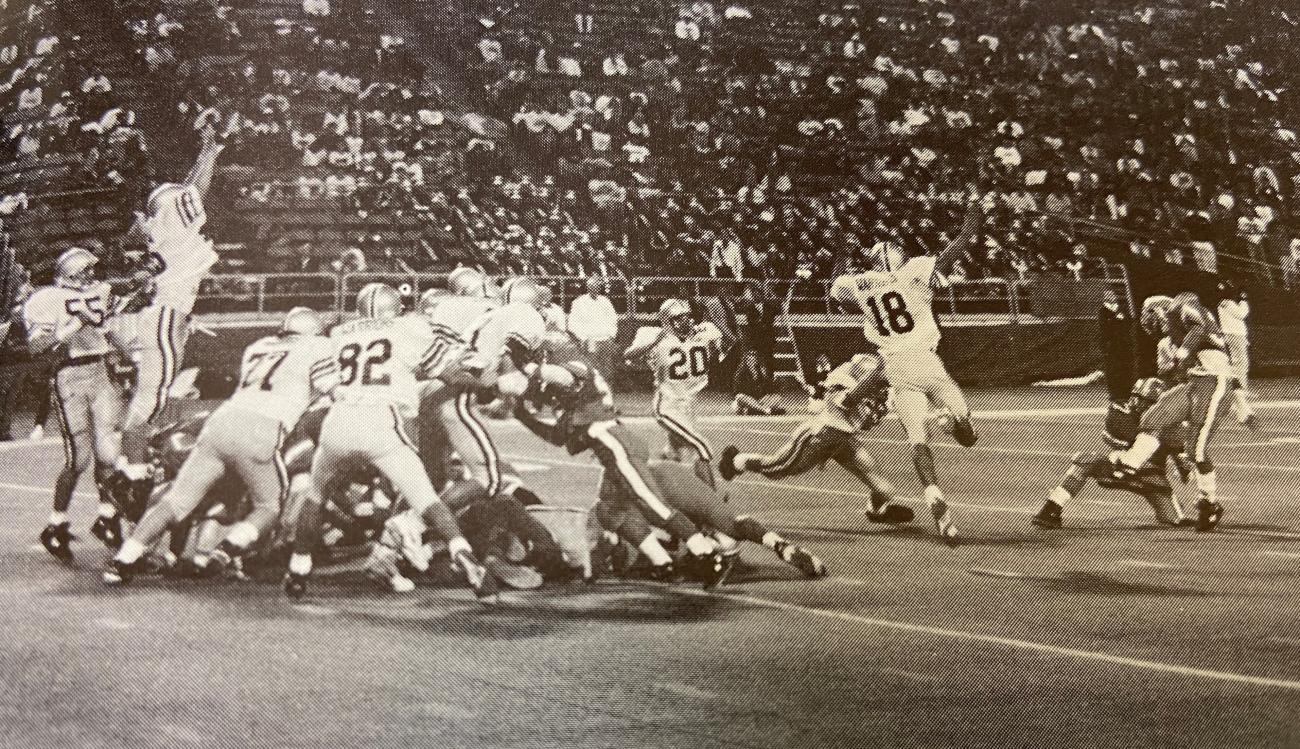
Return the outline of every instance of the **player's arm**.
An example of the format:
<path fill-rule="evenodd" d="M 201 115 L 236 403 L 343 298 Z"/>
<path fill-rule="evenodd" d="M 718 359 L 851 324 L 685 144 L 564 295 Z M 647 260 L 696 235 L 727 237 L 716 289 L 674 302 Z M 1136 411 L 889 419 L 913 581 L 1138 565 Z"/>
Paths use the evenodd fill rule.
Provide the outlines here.
<path fill-rule="evenodd" d="M 214 174 L 217 160 L 225 146 L 216 142 L 215 129 L 209 124 L 201 132 L 201 141 L 200 150 L 195 162 L 185 180 L 185 184 L 195 187 L 202 198 L 206 198 Z"/>
<path fill-rule="evenodd" d="M 937 256 L 935 266 L 936 272 L 946 276 L 951 270 L 953 265 L 970 247 L 982 226 L 984 218 L 983 201 L 976 198 L 968 206 L 961 227 L 957 235 Z"/>
<path fill-rule="evenodd" d="M 309 374 L 313 402 L 330 397 L 340 381 L 340 376 L 332 345 L 326 340 L 317 352 L 313 352 L 316 360 L 311 367 Z"/>
<path fill-rule="evenodd" d="M 661 328 L 657 336 L 643 344 L 630 346 L 623 353 L 624 360 L 633 360 L 643 358 L 648 355 L 650 351 L 666 337 L 668 332 L 666 328 Z"/>
<path fill-rule="evenodd" d="M 844 410 L 853 411 L 865 400 L 876 393 L 885 384 L 885 379 L 882 366 L 877 365 L 866 374 L 848 391 L 843 400 Z"/>
<path fill-rule="evenodd" d="M 1178 312 L 1182 319 L 1183 324 L 1187 327 L 1187 331 L 1180 345 L 1175 352 L 1175 359 L 1177 364 L 1185 364 L 1197 352 L 1206 341 L 1209 334 L 1207 320 L 1202 312 L 1193 308 L 1184 308 Z"/>

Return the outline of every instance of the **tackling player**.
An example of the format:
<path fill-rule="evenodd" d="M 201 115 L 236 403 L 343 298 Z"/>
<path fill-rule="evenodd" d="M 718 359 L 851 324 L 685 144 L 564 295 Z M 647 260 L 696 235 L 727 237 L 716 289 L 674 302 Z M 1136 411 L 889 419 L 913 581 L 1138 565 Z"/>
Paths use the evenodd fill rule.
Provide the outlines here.
<path fill-rule="evenodd" d="M 1174 298 L 1156 295 L 1143 302 L 1141 325 L 1152 336 L 1167 335 L 1174 349 L 1174 367 L 1186 375 L 1187 380 L 1166 390 L 1142 418 L 1139 433 L 1127 450 L 1112 452 L 1111 459 L 1117 478 L 1135 474 L 1160 450 L 1162 434 L 1186 422 L 1190 444 L 1189 457 L 1193 460 L 1200 498 L 1197 505 L 1197 532 L 1210 532 L 1217 526 L 1224 512 L 1217 496 L 1217 476 L 1208 449 L 1220 419 L 1232 404 L 1231 393 L 1238 385 L 1227 350 L 1226 341 L 1213 317 L 1194 293 L 1186 292 Z"/>
<path fill-rule="evenodd" d="M 148 472 L 144 457 L 151 426 L 159 423 L 172 385 L 182 363 L 189 330 L 189 319 L 202 281 L 218 257 L 212 241 L 203 231 L 207 218 L 203 202 L 211 183 L 217 159 L 224 146 L 216 142 L 214 131 L 210 126 L 203 129 L 199 155 L 184 182 L 159 184 L 148 196 L 144 213 L 137 215 L 137 225 L 147 238 L 150 257 L 159 267 L 152 280 L 153 300 L 138 315 L 136 328 L 138 357 L 135 389 L 123 422 L 125 460 L 124 471 L 134 481 L 146 480 Z"/>
<path fill-rule="evenodd" d="M 220 562 L 240 556 L 277 520 L 289 492 L 289 478 L 283 455 L 284 441 L 313 400 L 333 390 L 339 377 L 330 341 L 320 335 L 322 328 L 316 313 L 306 308 L 296 308 L 287 314 L 280 333 L 256 341 L 244 351 L 238 387 L 234 394 L 208 417 L 193 449 L 163 499 L 146 513 L 102 575 L 106 584 L 126 584 L 136 572 L 141 558 L 170 526 L 189 517 L 217 482 L 229 473 L 237 473 L 247 489 L 253 508 L 247 517 L 233 526 L 212 557 Z"/>
<path fill-rule="evenodd" d="M 894 390 L 894 405 L 912 446 L 914 464 L 940 536 L 950 545 L 956 545 L 958 532 L 937 481 L 928 428 L 931 401 L 946 408 L 954 418 L 952 433 L 959 444 L 970 448 L 978 438 L 970 422 L 970 411 L 961 389 L 955 384 L 936 352 L 941 337 L 932 308 L 935 282 L 948 271 L 975 236 L 983 220 L 982 204 L 975 200 L 968 208 L 960 232 L 938 256 L 905 257 L 897 248 L 885 247 L 875 259 L 876 268 L 864 273 L 839 276 L 832 285 L 831 298 L 842 303 L 856 303 L 865 315 L 864 332 L 866 339 L 877 348 L 884 363 L 885 377 Z"/>
<path fill-rule="evenodd" d="M 62 253 L 55 263 L 55 285 L 39 288 L 25 301 L 22 310 L 32 354 L 55 354 L 59 359 L 52 379 L 59 423 L 63 437 L 65 463 L 55 482 L 52 514 L 39 539 L 48 552 L 65 563 L 72 561 L 71 540 L 67 512 L 79 479 L 94 459 L 94 474 L 100 495 L 99 510 L 90 532 L 114 550 L 122 543 L 121 523 L 107 483 L 120 456 L 121 436 L 118 427 L 123 406 L 121 390 L 113 384 L 105 360 L 111 349 L 102 327 L 109 313 L 110 291 L 108 284 L 96 282 L 93 274 L 98 259 L 86 249 L 74 247 Z"/>
<path fill-rule="evenodd" d="M 697 471 L 702 479 L 712 487 L 716 486 L 712 468 L 713 454 L 709 444 L 695 423 L 695 398 L 708 384 L 709 369 L 718 352 L 722 337 L 717 327 L 709 322 L 697 323 L 693 320 L 689 303 L 678 299 L 665 300 L 659 310 L 661 330 L 654 339 L 644 344 L 630 347 L 623 354 L 628 360 L 646 357 L 655 377 L 656 390 L 653 407 L 655 418 L 668 434 L 669 441 L 665 456 L 684 463 L 693 455 Z"/>
<path fill-rule="evenodd" d="M 724 448 L 719 464 L 720 475 L 729 481 L 746 472 L 754 472 L 773 480 L 799 475 L 832 459 L 856 477 L 871 491 L 870 506 L 864 514 L 873 522 L 900 524 L 910 522 L 913 517 L 912 509 L 894 503 L 895 491 L 891 483 L 881 474 L 864 438 L 866 432 L 883 418 L 887 410 L 888 386 L 883 376 L 883 363 L 875 354 L 859 354 L 829 373 L 815 390 L 816 399 L 823 402 L 822 410 L 799 425 L 789 441 L 772 454 L 742 453 L 733 444 Z"/>

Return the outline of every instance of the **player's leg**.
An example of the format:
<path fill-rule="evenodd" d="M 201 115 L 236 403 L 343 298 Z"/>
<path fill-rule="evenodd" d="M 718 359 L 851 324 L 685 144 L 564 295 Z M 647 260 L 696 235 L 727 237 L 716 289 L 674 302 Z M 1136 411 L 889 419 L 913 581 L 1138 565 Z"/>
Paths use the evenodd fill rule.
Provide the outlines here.
<path fill-rule="evenodd" d="M 128 473 L 132 479 L 138 479 L 139 468 L 143 463 L 151 428 L 160 421 L 169 402 L 170 389 L 180 368 L 185 342 L 187 325 L 185 315 L 163 305 L 155 305 L 142 312 L 140 317 L 141 339 L 135 388 L 123 421 L 123 450 Z"/>
<path fill-rule="evenodd" d="M 778 480 L 803 473 L 831 458 L 834 445 L 833 441 L 823 438 L 823 433 L 828 431 L 819 418 L 815 417 L 798 425 L 790 439 L 770 454 L 741 452 L 732 444 L 723 449 L 719 462 L 719 472 L 724 479 L 729 481 L 746 472 L 756 473 L 772 480 Z"/>
<path fill-rule="evenodd" d="M 120 513 L 114 502 L 114 491 L 112 482 L 114 470 L 121 456 L 122 435 L 119 429 L 123 410 L 123 401 L 120 391 L 115 387 L 103 365 L 96 365 L 95 373 L 96 388 L 89 405 L 95 457 L 95 475 L 99 498 L 98 516 L 90 531 L 111 548 L 117 549 L 123 540 Z"/>
<path fill-rule="evenodd" d="M 1191 441 L 1189 454 L 1195 466 L 1196 482 L 1200 494 L 1197 506 L 1198 517 L 1196 526 L 1197 532 L 1209 532 L 1217 526 L 1224 511 L 1217 494 L 1217 475 L 1214 464 L 1209 454 L 1209 448 L 1222 417 L 1231 406 L 1230 391 L 1235 385 L 1233 378 L 1228 375 L 1194 377 L 1188 384 L 1189 391 L 1188 432 Z"/>
<path fill-rule="evenodd" d="M 478 414 L 471 393 L 461 392 L 443 401 L 439 406 L 439 417 L 448 445 L 457 454 L 470 477 L 469 481 L 454 482 L 445 493 L 443 500 L 449 507 L 457 510 L 478 501 L 495 497 L 502 491 L 501 458 L 490 435 Z"/>
<path fill-rule="evenodd" d="M 835 460 L 847 471 L 857 477 L 871 492 L 870 505 L 865 515 L 872 522 L 892 524 L 902 524 L 910 522 L 915 515 L 910 507 L 895 503 L 897 492 L 891 482 L 881 474 L 863 433 L 846 434 L 839 440 L 834 451 Z"/>
<path fill-rule="evenodd" d="M 160 501 L 148 510 L 113 558 L 103 573 L 104 582 L 111 585 L 128 583 L 142 558 L 173 525 L 189 517 L 226 472 L 226 464 L 223 456 L 208 443 L 201 434 L 193 450 L 179 470 L 175 479 Z"/>
<path fill-rule="evenodd" d="M 1154 404 L 1143 414 L 1140 423 L 1140 432 L 1128 449 L 1116 452 L 1112 457 L 1112 461 L 1118 470 L 1130 473 L 1135 472 L 1152 458 L 1160 447 L 1160 435 L 1188 419 L 1191 406 L 1189 383 L 1181 383 L 1164 391 Z"/>
<path fill-rule="evenodd" d="M 1061 527 L 1063 508 L 1078 495 L 1091 477 L 1109 473 L 1110 465 L 1108 458 L 1103 454 L 1080 452 L 1074 455 L 1070 466 L 1056 487 L 1052 489 L 1042 508 L 1032 519 L 1032 523 L 1040 528 L 1053 529 Z"/>
<path fill-rule="evenodd" d="M 928 427 L 930 400 L 927 394 L 918 388 L 897 389 L 894 400 L 895 409 L 905 429 L 909 443 L 912 448 L 914 467 L 924 488 L 924 496 L 935 522 L 936 528 L 941 538 L 950 545 L 956 544 L 957 531 L 943 494 L 939 488 L 932 450 L 928 443 Z"/>
<path fill-rule="evenodd" d="M 64 462 L 55 482 L 51 512 L 47 524 L 40 534 L 40 542 L 49 553 L 66 564 L 72 561 L 70 522 L 68 516 L 71 501 L 80 477 L 89 466 L 93 455 L 93 441 L 89 408 L 89 394 L 81 391 L 75 368 L 67 368 L 54 373 L 52 387 L 56 416 L 63 442 Z"/>
<path fill-rule="evenodd" d="M 285 434 L 282 425 L 270 419 L 263 419 L 261 424 L 244 426 L 245 435 L 241 444 L 234 445 L 234 468 L 243 481 L 252 507 L 246 516 L 232 525 L 212 556 L 217 565 L 225 566 L 238 559 L 272 528 L 285 505 L 289 494 L 289 476 L 283 453 Z"/>
<path fill-rule="evenodd" d="M 703 480 L 711 486 L 717 486 L 712 469 L 713 454 L 711 447 L 695 423 L 693 403 L 685 399 L 667 398 L 657 392 L 655 402 L 655 418 L 669 435 L 669 443 L 677 455 L 677 459 L 681 460 L 684 452 L 687 456 L 693 455 L 697 471 Z"/>
<path fill-rule="evenodd" d="M 962 446 L 971 447 L 977 442 L 978 436 L 972 425 L 970 408 L 963 392 L 947 372 L 943 362 L 937 355 L 933 355 L 933 365 L 932 380 L 928 394 L 931 401 L 947 409 L 953 418 L 952 433 L 955 440 Z"/>

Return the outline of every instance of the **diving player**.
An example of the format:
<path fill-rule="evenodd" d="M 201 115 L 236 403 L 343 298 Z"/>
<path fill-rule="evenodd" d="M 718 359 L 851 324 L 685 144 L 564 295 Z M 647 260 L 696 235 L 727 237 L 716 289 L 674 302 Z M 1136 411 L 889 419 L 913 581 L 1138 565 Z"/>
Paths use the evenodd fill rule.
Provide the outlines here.
<path fill-rule="evenodd" d="M 289 492 L 289 478 L 283 455 L 284 442 L 312 401 L 334 390 L 339 377 L 330 340 L 321 335 L 322 326 L 315 312 L 306 308 L 296 308 L 287 313 L 280 332 L 252 343 L 243 354 L 237 391 L 208 418 L 194 446 L 162 500 L 149 509 L 103 573 L 104 582 L 113 586 L 130 582 L 147 550 L 174 524 L 189 517 L 217 482 L 229 473 L 237 474 L 248 491 L 253 508 L 248 516 L 234 525 L 218 548 L 220 562 L 238 557 L 262 536 L 278 518 Z"/>
<path fill-rule="evenodd" d="M 979 200 L 968 207 L 960 232 L 938 256 L 905 257 L 900 250 L 886 246 L 874 260 L 877 268 L 864 273 L 839 276 L 832 285 L 831 298 L 839 302 L 857 304 L 865 315 L 864 332 L 867 341 L 878 348 L 887 381 L 894 390 L 894 405 L 912 446 L 914 464 L 940 536 L 948 545 L 956 545 L 958 533 L 938 482 L 929 441 L 928 425 L 931 401 L 946 408 L 954 418 L 952 433 L 959 444 L 970 448 L 978 438 L 970 422 L 970 411 L 960 387 L 952 380 L 936 351 L 940 338 L 932 307 L 934 286 L 975 237 L 984 218 Z"/>
<path fill-rule="evenodd" d="M 713 454 L 710 445 L 695 423 L 695 403 L 697 395 L 707 386 L 710 366 L 717 356 L 722 339 L 721 332 L 710 322 L 696 323 L 692 318 L 689 304 L 679 299 L 667 299 L 658 310 L 662 329 L 654 339 L 644 344 L 630 347 L 624 353 L 624 358 L 631 360 L 646 357 L 655 377 L 656 388 L 653 407 L 655 418 L 668 434 L 669 441 L 665 456 L 684 463 L 692 456 L 701 479 L 712 487 L 716 487 L 712 469 Z"/>
<path fill-rule="evenodd" d="M 21 310 L 28 332 L 29 345 L 33 354 L 52 353 L 58 356 L 52 383 L 64 445 L 64 465 L 55 482 L 52 514 L 39 537 L 44 548 L 65 564 L 72 561 L 71 540 L 67 512 L 78 481 L 94 459 L 94 476 L 101 495 L 98 513 L 90 532 L 112 550 L 122 543 L 122 528 L 107 482 L 120 456 L 121 436 L 118 427 L 123 406 L 121 390 L 112 383 L 105 360 L 111 349 L 102 327 L 109 314 L 111 293 L 108 284 L 95 281 L 96 257 L 86 249 L 74 247 L 62 252 L 55 264 L 55 285 L 37 289 L 26 301 Z"/>

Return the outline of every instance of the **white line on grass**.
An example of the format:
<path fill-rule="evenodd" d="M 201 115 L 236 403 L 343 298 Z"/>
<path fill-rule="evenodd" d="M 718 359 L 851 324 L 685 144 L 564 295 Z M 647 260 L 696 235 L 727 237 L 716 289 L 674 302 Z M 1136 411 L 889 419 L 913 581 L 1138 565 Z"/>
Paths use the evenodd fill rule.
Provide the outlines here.
<path fill-rule="evenodd" d="M 673 587 L 661 584 L 647 583 L 688 596 L 723 599 L 781 611 L 865 626 L 962 641 L 978 643 L 1044 654 L 1098 662 L 1135 669 L 1184 677 L 1300 692 L 1300 681 L 1257 676 L 1232 672 L 1186 666 L 1024 640 L 908 622 L 874 618 L 853 613 L 805 606 L 748 594 L 737 594 Z"/>

